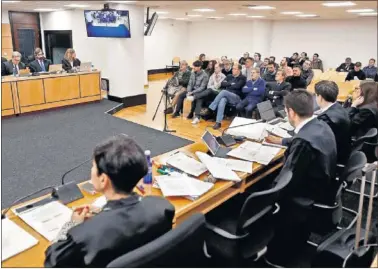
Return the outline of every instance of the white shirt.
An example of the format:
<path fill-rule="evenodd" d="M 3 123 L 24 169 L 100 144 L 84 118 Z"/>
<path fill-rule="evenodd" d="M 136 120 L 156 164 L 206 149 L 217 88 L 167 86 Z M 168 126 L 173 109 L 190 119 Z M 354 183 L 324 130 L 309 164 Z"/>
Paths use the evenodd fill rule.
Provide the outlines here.
<path fill-rule="evenodd" d="M 335 104 L 336 103 L 333 103 L 329 105 L 328 106 L 321 109 L 321 113 L 323 113 L 329 109 L 329 108 Z"/>
<path fill-rule="evenodd" d="M 315 118 L 317 117 L 314 115 L 313 116 L 303 121 L 295 128 L 294 132 L 297 134 L 300 130 L 301 129 L 309 122 Z"/>

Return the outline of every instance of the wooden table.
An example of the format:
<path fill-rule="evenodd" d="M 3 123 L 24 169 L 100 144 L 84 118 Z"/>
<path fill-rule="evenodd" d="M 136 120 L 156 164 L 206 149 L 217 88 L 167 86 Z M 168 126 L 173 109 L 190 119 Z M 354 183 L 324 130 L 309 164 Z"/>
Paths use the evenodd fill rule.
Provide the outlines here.
<path fill-rule="evenodd" d="M 77 104 L 81 103 L 101 100 L 101 89 L 100 85 L 101 79 L 100 71 L 94 71 L 92 72 L 68 73 L 61 74 L 20 77 L 6 76 L 2 78 L 2 106 L 1 115 L 6 116 L 47 109 Z"/>
<path fill-rule="evenodd" d="M 246 188 L 257 182 L 265 176 L 274 171 L 282 166 L 282 159 L 284 150 L 281 150 L 272 162 L 267 167 L 256 163 L 253 164 L 253 174 L 241 173 L 237 174 L 243 179 L 241 182 L 222 181 L 222 180 L 217 181 L 212 189 L 195 201 L 191 201 L 187 199 L 179 197 L 172 197 L 166 198 L 175 206 L 175 216 L 173 222 L 174 227 L 196 212 L 207 213 L 232 197 L 240 193 L 244 192 Z M 2 267 L 42 267 L 44 261 L 46 248 L 49 246 L 49 242 L 25 223 L 18 217 L 13 214 L 10 210 L 6 216 L 22 228 L 39 240 L 38 244 L 32 248 L 2 262 Z M 208 148 L 202 143 L 195 143 L 184 147 L 161 155 L 154 158 L 153 160 L 163 164 L 171 155 L 179 151 L 199 159 L 193 154 L 197 151 L 206 152 Z M 84 198 L 69 204 L 68 207 L 74 207 L 85 204 L 91 204 L 101 194 L 90 195 L 83 191 Z M 152 189 L 152 195 L 162 196 L 161 190 L 156 189 Z M 153 167 L 153 176 L 158 175 L 156 167 Z M 206 174 L 203 174 L 200 179 L 206 178 Z M 134 190 L 138 193 L 141 194 L 137 189 Z M 45 198 L 44 196 L 34 200 Z"/>

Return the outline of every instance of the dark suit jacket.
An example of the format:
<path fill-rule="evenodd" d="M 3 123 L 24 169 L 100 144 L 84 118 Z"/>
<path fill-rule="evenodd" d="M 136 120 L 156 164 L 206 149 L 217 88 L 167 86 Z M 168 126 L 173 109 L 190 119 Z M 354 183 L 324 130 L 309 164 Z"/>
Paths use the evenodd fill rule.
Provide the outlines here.
<path fill-rule="evenodd" d="M 299 77 L 292 76 L 290 76 L 286 78 L 286 82 L 288 82 L 292 85 L 292 89 L 306 89 L 307 87 L 307 83 L 305 79 L 301 76 Z"/>
<path fill-rule="evenodd" d="M 349 117 L 351 121 L 351 129 L 350 127 L 351 136 L 357 137 L 357 138 L 362 136 L 365 135 L 368 130 L 372 128 L 378 128 L 378 110 L 377 105 L 375 102 L 370 104 L 361 106 L 357 108 L 353 107 L 348 108 L 348 111 Z"/>
<path fill-rule="evenodd" d="M 2 63 L 4 64 L 4 73 L 5 77 L 7 75 L 12 75 L 13 73 L 13 65 L 12 61 L 10 61 Z M 18 65 L 18 69 L 21 70 L 21 69 L 25 69 L 26 67 L 24 63 L 20 62 Z"/>
<path fill-rule="evenodd" d="M 266 85 L 266 94 L 268 99 L 271 100 L 273 106 L 283 106 L 283 100 L 284 96 L 288 94 L 292 89 L 291 83 L 283 81 L 280 85 L 276 82 L 268 82 Z"/>
<path fill-rule="evenodd" d="M 38 60 L 35 60 L 29 63 L 29 67 L 32 73 L 38 72 L 42 72 L 42 69 L 40 65 Z M 44 59 L 43 62 L 44 62 L 45 70 L 48 71 L 49 71 L 49 66 L 51 65 L 51 61 L 47 59 Z"/>
<path fill-rule="evenodd" d="M 241 97 L 242 97 L 242 88 L 245 86 L 246 82 L 246 78 L 244 75 L 240 74 L 239 76 L 235 77 L 233 75 L 229 75 L 223 80 L 220 87 L 235 94 Z"/>
<path fill-rule="evenodd" d="M 68 71 L 72 69 L 72 67 L 69 61 L 65 59 L 63 59 L 62 62 L 62 68 L 66 71 Z M 73 66 L 76 67 L 81 65 L 81 64 L 80 60 L 76 58 L 73 62 Z"/>
<path fill-rule="evenodd" d="M 7 62 L 7 59 L 3 57 L 1 57 L 1 76 L 4 76 L 5 74 L 5 68 L 6 68 L 4 63 Z"/>
<path fill-rule="evenodd" d="M 141 197 L 135 194 L 123 199 L 110 201 L 109 200 L 99 214 L 68 230 L 65 238 L 54 243 L 46 250 L 45 267 L 70 267 L 75 268 L 90 267 L 94 268 L 98 267 L 103 268 L 112 261 L 120 256 L 138 248 L 153 240 L 171 230 L 175 210 L 172 204 L 164 198 L 153 196 Z"/>
<path fill-rule="evenodd" d="M 354 69 L 354 65 L 352 62 L 347 68 L 346 65 L 347 64 L 343 63 L 335 70 L 338 72 L 348 72 Z"/>
<path fill-rule="evenodd" d="M 337 149 L 337 156 L 338 164 L 345 164 L 349 158 L 350 153 L 351 149 L 350 124 L 350 120 L 347 112 L 339 103 L 335 103 L 324 112 L 318 115 L 318 119 L 322 120 L 328 124 L 332 130 L 335 136 Z"/>

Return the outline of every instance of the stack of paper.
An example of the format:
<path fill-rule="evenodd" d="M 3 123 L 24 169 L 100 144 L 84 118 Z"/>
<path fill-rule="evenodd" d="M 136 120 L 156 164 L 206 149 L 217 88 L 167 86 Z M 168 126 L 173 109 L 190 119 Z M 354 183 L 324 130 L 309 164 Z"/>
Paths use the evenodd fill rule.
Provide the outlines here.
<path fill-rule="evenodd" d="M 203 152 L 196 152 L 196 155 L 207 168 L 210 172 L 214 178 L 219 179 L 235 181 L 239 181 L 241 180 L 237 174 L 229 168 L 217 162 L 217 160 Z"/>
<path fill-rule="evenodd" d="M 57 201 L 54 201 L 49 203 L 18 214 L 18 215 L 22 220 L 48 240 L 51 241 L 55 239 L 63 225 L 71 219 L 72 210 L 64 205 Z"/>
<path fill-rule="evenodd" d="M 252 172 L 252 167 L 253 163 L 251 162 L 240 160 L 230 159 L 213 157 L 212 159 L 216 161 L 219 165 L 226 167 L 234 171 L 244 172 L 247 173 L 251 174 Z"/>
<path fill-rule="evenodd" d="M 182 152 L 178 152 L 171 157 L 167 160 L 167 164 L 172 166 L 186 173 L 194 176 L 197 177 L 207 171 L 207 169 L 205 165 L 198 161 L 194 159 L 189 157 L 183 153 Z"/>
<path fill-rule="evenodd" d="M 242 118 L 240 117 L 235 117 L 231 124 L 230 124 L 229 128 L 226 132 L 227 134 L 235 136 L 244 136 L 248 138 L 249 139 L 259 141 L 263 139 L 266 135 L 265 126 L 266 128 L 266 123 L 258 122 L 260 123 L 253 123 L 257 121 L 253 119 Z M 249 125 L 239 127 L 235 127 L 246 124 L 250 124 L 248 123 L 252 123 Z"/>
<path fill-rule="evenodd" d="M 184 175 L 176 176 L 178 175 L 172 176 L 167 175 L 163 176 L 159 176 L 155 177 L 158 185 L 162 192 L 165 197 L 176 196 L 191 196 L 196 197 L 202 195 L 211 189 L 215 185 L 212 183 L 204 182 Z"/>
<path fill-rule="evenodd" d="M 279 153 L 280 149 L 276 147 L 264 146 L 258 143 L 247 141 L 246 141 L 237 148 L 232 150 L 226 155 L 241 159 L 254 162 L 257 162 L 261 164 L 265 165 L 269 164 L 274 157 Z"/>
<path fill-rule="evenodd" d="M 266 129 L 269 133 L 271 133 L 276 136 L 278 136 L 284 138 L 290 138 L 291 136 L 287 131 L 279 127 L 279 126 L 267 124 Z"/>
<path fill-rule="evenodd" d="M 278 125 L 279 127 L 287 131 L 293 131 L 294 129 L 294 127 L 287 121 L 288 122 L 281 123 Z"/>
<path fill-rule="evenodd" d="M 32 247 L 38 243 L 38 240 L 36 239 L 13 222 L 6 218 L 2 220 L 2 249 L 2 261 L 7 259 Z"/>

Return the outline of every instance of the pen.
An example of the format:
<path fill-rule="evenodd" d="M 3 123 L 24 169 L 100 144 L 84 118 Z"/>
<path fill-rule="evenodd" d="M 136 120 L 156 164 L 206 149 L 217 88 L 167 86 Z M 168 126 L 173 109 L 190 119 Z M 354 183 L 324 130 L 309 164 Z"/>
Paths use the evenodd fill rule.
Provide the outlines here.
<path fill-rule="evenodd" d="M 136 186 L 139 191 L 143 194 L 145 194 L 145 191 L 143 185 L 138 185 Z"/>

